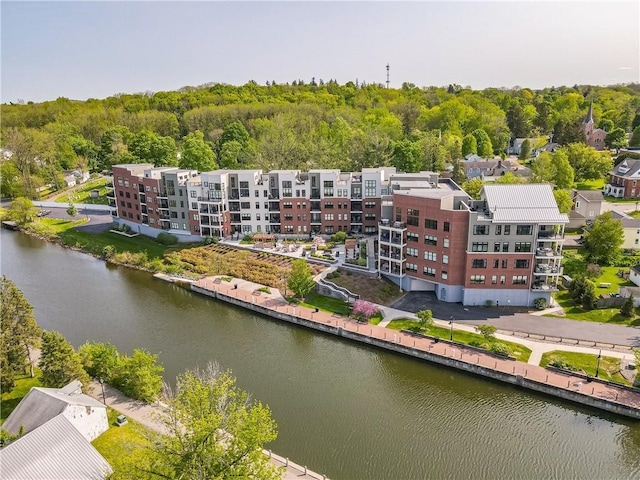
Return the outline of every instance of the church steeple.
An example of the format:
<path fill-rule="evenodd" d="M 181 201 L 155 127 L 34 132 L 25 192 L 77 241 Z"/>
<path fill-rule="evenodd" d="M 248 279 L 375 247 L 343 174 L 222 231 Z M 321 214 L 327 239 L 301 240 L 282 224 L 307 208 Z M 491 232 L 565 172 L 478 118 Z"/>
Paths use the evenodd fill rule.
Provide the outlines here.
<path fill-rule="evenodd" d="M 591 100 L 591 101 L 587 116 L 586 117 L 583 121 L 584 124 L 592 124 L 594 123 L 593 114 L 593 100 Z"/>

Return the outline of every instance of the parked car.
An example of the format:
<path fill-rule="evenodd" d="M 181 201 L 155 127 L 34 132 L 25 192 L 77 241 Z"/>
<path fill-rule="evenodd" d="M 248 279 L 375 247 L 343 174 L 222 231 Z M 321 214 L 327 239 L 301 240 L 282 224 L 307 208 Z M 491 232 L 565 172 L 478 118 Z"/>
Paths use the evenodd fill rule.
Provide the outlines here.
<path fill-rule="evenodd" d="M 49 210 L 41 209 L 41 210 L 37 212 L 37 216 L 40 217 L 46 216 L 50 214 L 51 214 L 51 210 Z"/>

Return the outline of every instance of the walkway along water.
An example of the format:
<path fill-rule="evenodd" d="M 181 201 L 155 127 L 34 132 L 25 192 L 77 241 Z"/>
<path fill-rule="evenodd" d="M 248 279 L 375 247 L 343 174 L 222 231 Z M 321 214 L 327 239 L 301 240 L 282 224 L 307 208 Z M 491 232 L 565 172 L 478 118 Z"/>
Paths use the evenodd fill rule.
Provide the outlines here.
<path fill-rule="evenodd" d="M 389 350 L 490 378 L 635 419 L 640 419 L 640 391 L 600 381 L 591 381 L 580 375 L 572 375 L 510 360 L 445 341 L 437 341 L 427 338 L 417 338 L 401 332 L 390 332 L 383 327 L 358 323 L 347 318 L 297 305 L 291 305 L 281 297 L 263 294 L 256 289 L 261 286 L 245 281 L 235 279 L 229 283 L 214 277 L 207 277 L 191 284 L 191 290 L 271 317 Z"/>

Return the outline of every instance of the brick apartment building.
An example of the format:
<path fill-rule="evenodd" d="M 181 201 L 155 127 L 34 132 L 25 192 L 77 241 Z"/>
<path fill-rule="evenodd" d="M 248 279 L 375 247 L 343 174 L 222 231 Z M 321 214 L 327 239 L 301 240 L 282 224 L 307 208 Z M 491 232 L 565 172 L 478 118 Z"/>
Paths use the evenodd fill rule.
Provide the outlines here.
<path fill-rule="evenodd" d="M 110 197 L 115 222 L 129 225 L 135 231 L 155 237 L 162 230 L 176 235 L 182 240 L 194 240 L 210 236 L 223 237 L 261 232 L 301 238 L 314 234 L 329 235 L 342 231 L 352 234 L 378 235 L 378 271 L 404 289 L 434 291 L 439 300 L 483 306 L 488 301 L 502 305 L 532 305 L 536 298 L 550 299 L 560 277 L 564 229 L 569 217 L 559 213 L 550 185 L 486 185 L 481 192 L 481 200 L 473 200 L 450 179 L 442 179 L 434 172 L 398 173 L 391 167 L 372 168 L 352 173 L 335 170 L 277 170 L 265 173 L 260 170 L 219 170 L 201 173 L 176 168 L 134 164 L 113 166 L 113 191 Z"/>

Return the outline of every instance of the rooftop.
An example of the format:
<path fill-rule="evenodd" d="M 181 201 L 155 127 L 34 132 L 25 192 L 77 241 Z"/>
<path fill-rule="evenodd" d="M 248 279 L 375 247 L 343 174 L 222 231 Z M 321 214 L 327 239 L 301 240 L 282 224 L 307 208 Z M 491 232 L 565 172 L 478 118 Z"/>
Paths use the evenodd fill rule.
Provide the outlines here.
<path fill-rule="evenodd" d="M 480 194 L 487 201 L 487 209 L 492 215 L 493 222 L 502 223 L 515 223 L 522 222 L 559 224 L 568 222 L 568 216 L 559 212 L 551 186 L 547 184 L 502 184 L 498 185 L 485 185 Z"/>

